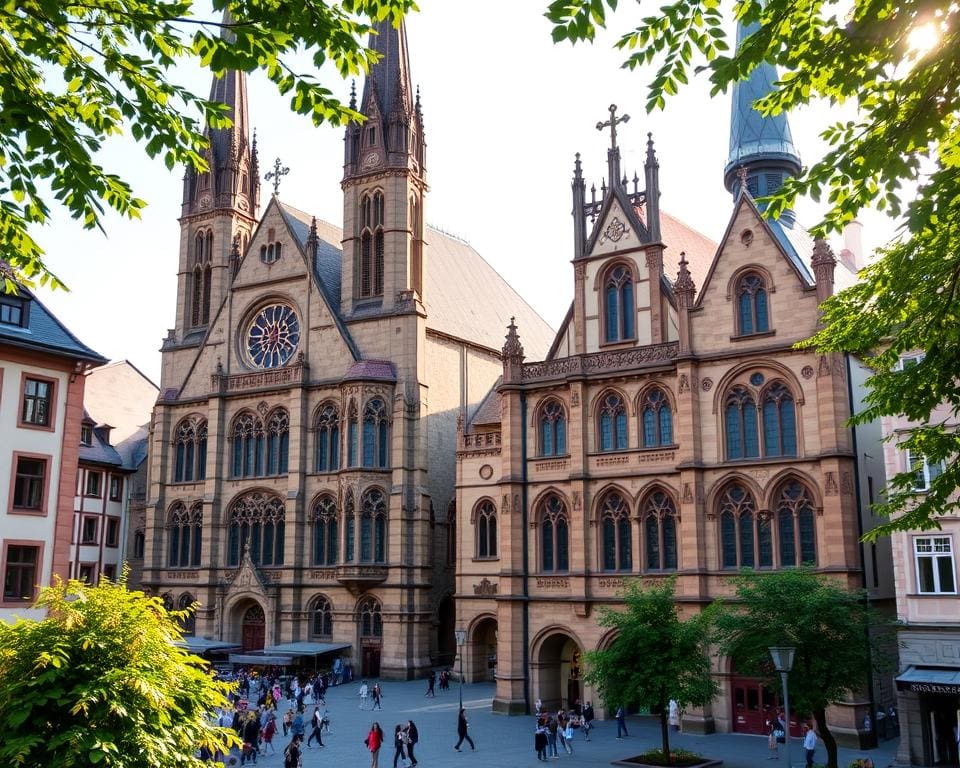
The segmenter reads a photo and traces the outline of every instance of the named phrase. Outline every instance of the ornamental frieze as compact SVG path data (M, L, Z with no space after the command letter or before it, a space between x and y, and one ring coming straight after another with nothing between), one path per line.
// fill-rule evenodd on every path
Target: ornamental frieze
M211 383L215 392L232 392L280 385L299 384L305 381L305 363L299 362L287 367L232 375L216 373L211 376Z
M166 580L171 581L196 581L199 577L199 572L194 570L184 571L175 570L175 571L166 571Z
M601 352L568 357L557 360L531 363L522 365L521 380L530 381L582 374L599 374L627 370L646 365L669 362L679 353L679 342L667 342L662 344L657 344L622 350Z
M551 577L536 577L536 587L542 589L564 589L569 588L569 584L570 582L568 577L553 576Z

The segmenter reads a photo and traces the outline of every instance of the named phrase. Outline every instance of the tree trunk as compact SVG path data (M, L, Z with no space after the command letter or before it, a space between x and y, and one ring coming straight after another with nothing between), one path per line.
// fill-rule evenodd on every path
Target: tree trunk
M827 752L827 759L826 768L838 768L838 749L836 741L829 729L827 725L825 710L821 709L815 709L813 713L816 723L818 732L821 739Z
M667 710L662 708L660 715L660 719L662 740L662 750L667 764L670 764L670 756L669 733Z

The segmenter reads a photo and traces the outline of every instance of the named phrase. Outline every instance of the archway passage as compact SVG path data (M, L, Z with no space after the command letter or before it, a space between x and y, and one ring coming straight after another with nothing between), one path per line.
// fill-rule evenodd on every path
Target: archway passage
M480 621L476 624L468 641L470 645L469 651L470 664L467 678L470 682L493 681L495 677L497 662L497 621L491 616Z
M537 660L538 672L538 688L535 693L542 701L544 708L551 710L570 707L582 697L582 650L574 639L564 633L557 633L544 640L540 648Z
M242 647L244 652L262 650L265 645L265 631L266 623L263 609L258 604L248 608L244 614L242 621Z
M456 646L455 627L456 616L455 601L453 595L448 595L440 603L438 609L438 622L437 655L436 664L451 668L455 659L457 650Z

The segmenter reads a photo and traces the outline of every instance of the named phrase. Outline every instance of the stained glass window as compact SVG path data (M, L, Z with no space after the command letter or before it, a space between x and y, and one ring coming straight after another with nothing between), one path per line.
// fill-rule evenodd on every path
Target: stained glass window
M283 366L291 359L299 344L300 338L300 329L299 320L293 308L283 304L273 304L262 308L254 317L249 326L247 334L247 353L250 361L254 366L267 369Z

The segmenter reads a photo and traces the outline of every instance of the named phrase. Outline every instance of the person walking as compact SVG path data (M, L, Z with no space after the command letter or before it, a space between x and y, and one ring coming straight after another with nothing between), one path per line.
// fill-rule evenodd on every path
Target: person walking
M436 674L432 669L428 678L428 686L427 691L425 694L426 697L435 697Z
M406 738L402 724L396 724L394 738L395 753L393 763L393 768L397 768L399 760L401 762L406 762L406 754L405 750Z
M291 726L291 734L294 736L300 735L302 741L305 734L305 727L303 715L298 712L294 717Z
M806 761L807 768L812 768L814 759L814 755L817 743L817 736L815 731L809 724L805 724L804 728L803 747L805 751Z
M250 712L248 715L243 727L242 734L243 743L240 764L242 765L251 761L256 765L259 745L260 724L255 712Z
M469 725L465 710L462 706L459 710L457 729L459 739L454 748L456 751L460 751L460 746L465 739L470 745L473 752L475 749L475 745L468 732Z
M294 714L292 709L288 709L283 718L283 736L286 737L292 725Z
M359 689L358 694L360 698L360 708L361 710L365 709L365 705L369 694L368 686L365 680L363 680Z
M300 768L301 764L301 749L302 735L294 735L284 751L284 768Z
M573 755L573 745L574 732L572 722L572 718L568 718L565 723L563 733L562 731L563 741L563 745L568 755Z
M767 759L779 759L779 745L785 743L785 725L782 718L782 715L778 713L772 724L768 720L767 724L770 728L768 739L768 747L771 753Z
M592 724L595 716L592 704L589 700L583 710L583 723L582 727L585 740L590 742L590 733L593 727Z
M538 717L536 722L535 735L535 748L538 760L547 761L547 729L542 718Z
M378 722L374 722L371 727L364 742L371 755L371 768L378 768L378 762L379 752L383 742L383 732Z
M371 709L378 709L382 710L381 698L382 696L382 689L378 681L374 685L372 689L372 699L373 701Z
M626 726L625 717L625 712L622 706L618 706L615 717L617 724L617 740L621 740L625 736L629 736Z
M273 747L272 740L276 731L276 721L275 716L271 713L266 724L262 730L262 740L264 747L264 753L265 755L268 747L271 754L275 754L275 748Z
M551 716L547 714L546 728L547 726L547 750L548 754L551 759L559 759L557 747L558 733L558 722Z
M311 749L311 743L315 737L320 748L324 747L321 731L322 725L322 716L320 712L320 708L317 705L311 718L311 724L312 728L311 733L307 740L307 747Z
M419 734L416 726L412 720L408 720L405 731L406 735L406 741L408 757L411 762L411 768L416 768L418 763L414 753L414 749L419 739Z

